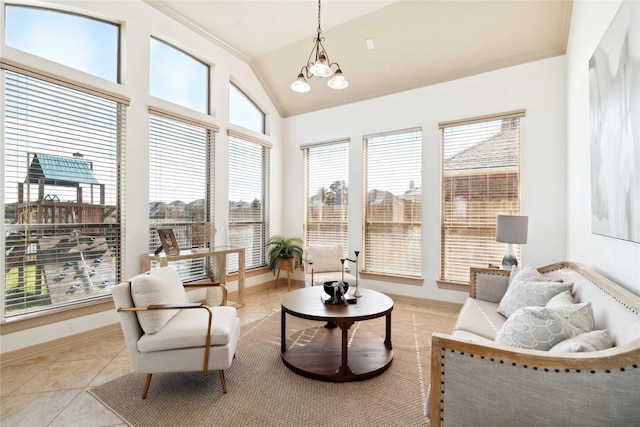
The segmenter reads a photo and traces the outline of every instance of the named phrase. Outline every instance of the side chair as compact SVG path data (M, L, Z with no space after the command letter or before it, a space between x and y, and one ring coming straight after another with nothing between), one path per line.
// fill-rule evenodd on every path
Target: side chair
M318 244L316 245L307 245L305 252L305 287L318 285L322 286L324 282L333 281L339 281L343 280L351 286L355 286L356 282L356 277L345 270L344 262L349 261L356 261L344 257L342 245L324 245Z
M189 302L181 281L176 271L169 267L161 268L135 276L130 280L114 286L112 292L128 351L134 367L134 371L147 374L142 398L146 398L153 373L202 371L205 377L209 370L218 370L223 391L227 392L224 371L230 367L234 357L240 333L240 322L234 307L225 306L211 307L201 302Z

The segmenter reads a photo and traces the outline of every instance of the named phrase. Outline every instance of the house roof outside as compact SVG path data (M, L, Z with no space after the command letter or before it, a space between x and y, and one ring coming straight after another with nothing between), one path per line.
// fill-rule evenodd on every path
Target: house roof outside
M25 182L30 183L38 183L39 179L44 178L45 185L51 185L71 187L76 187L80 184L86 184L99 185L98 181L94 176L89 162L81 158L75 157L65 157L36 153L31 162Z

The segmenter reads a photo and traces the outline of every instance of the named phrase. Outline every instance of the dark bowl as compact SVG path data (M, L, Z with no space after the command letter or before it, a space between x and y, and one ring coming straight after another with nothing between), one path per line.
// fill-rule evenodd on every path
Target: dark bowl
M335 294L338 298L338 300L342 300L345 294L347 293L349 285L348 282L329 281L331 282L324 282L323 286L324 290L330 297L334 297L334 291L337 286L339 288Z

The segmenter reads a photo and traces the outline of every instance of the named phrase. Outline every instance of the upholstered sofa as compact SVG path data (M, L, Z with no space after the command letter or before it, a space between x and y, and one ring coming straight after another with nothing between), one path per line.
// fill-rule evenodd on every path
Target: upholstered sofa
M551 340L535 338L530 346L552 347L544 350L514 346L511 336L527 330L528 326L517 322L518 316L528 313L544 317L540 313L555 313L554 308L542 303L533 308L511 307L515 312L506 317L498 312L507 292L513 296L514 274L504 270L471 268L470 295L460 312L452 334L435 333L432 337L431 370L431 384L425 407L431 426L503 426L512 425L559 426L640 426L640 298L604 277L578 264L563 262L537 269L543 277L541 281L573 285L568 293L575 303L570 307L588 308L593 316L591 326L596 334L605 333L611 340L612 347L601 349L579 342L585 330L571 330L571 316L560 317L562 333L550 331ZM568 330L569 336L553 341Z

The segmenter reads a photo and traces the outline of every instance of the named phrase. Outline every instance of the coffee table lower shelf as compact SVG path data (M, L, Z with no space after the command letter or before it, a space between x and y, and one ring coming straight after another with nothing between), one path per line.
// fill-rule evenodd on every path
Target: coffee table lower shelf
M342 332L340 328L326 328L321 326L297 332L288 338L289 342L302 342L306 345L295 344L291 346L287 346L286 351L281 353L282 359L286 366L296 373L309 378L326 381L342 382L369 379L382 373L391 365L393 358L393 350L385 345L384 338L367 331L357 331L353 337L349 336L349 344L347 348L347 366L342 366Z

